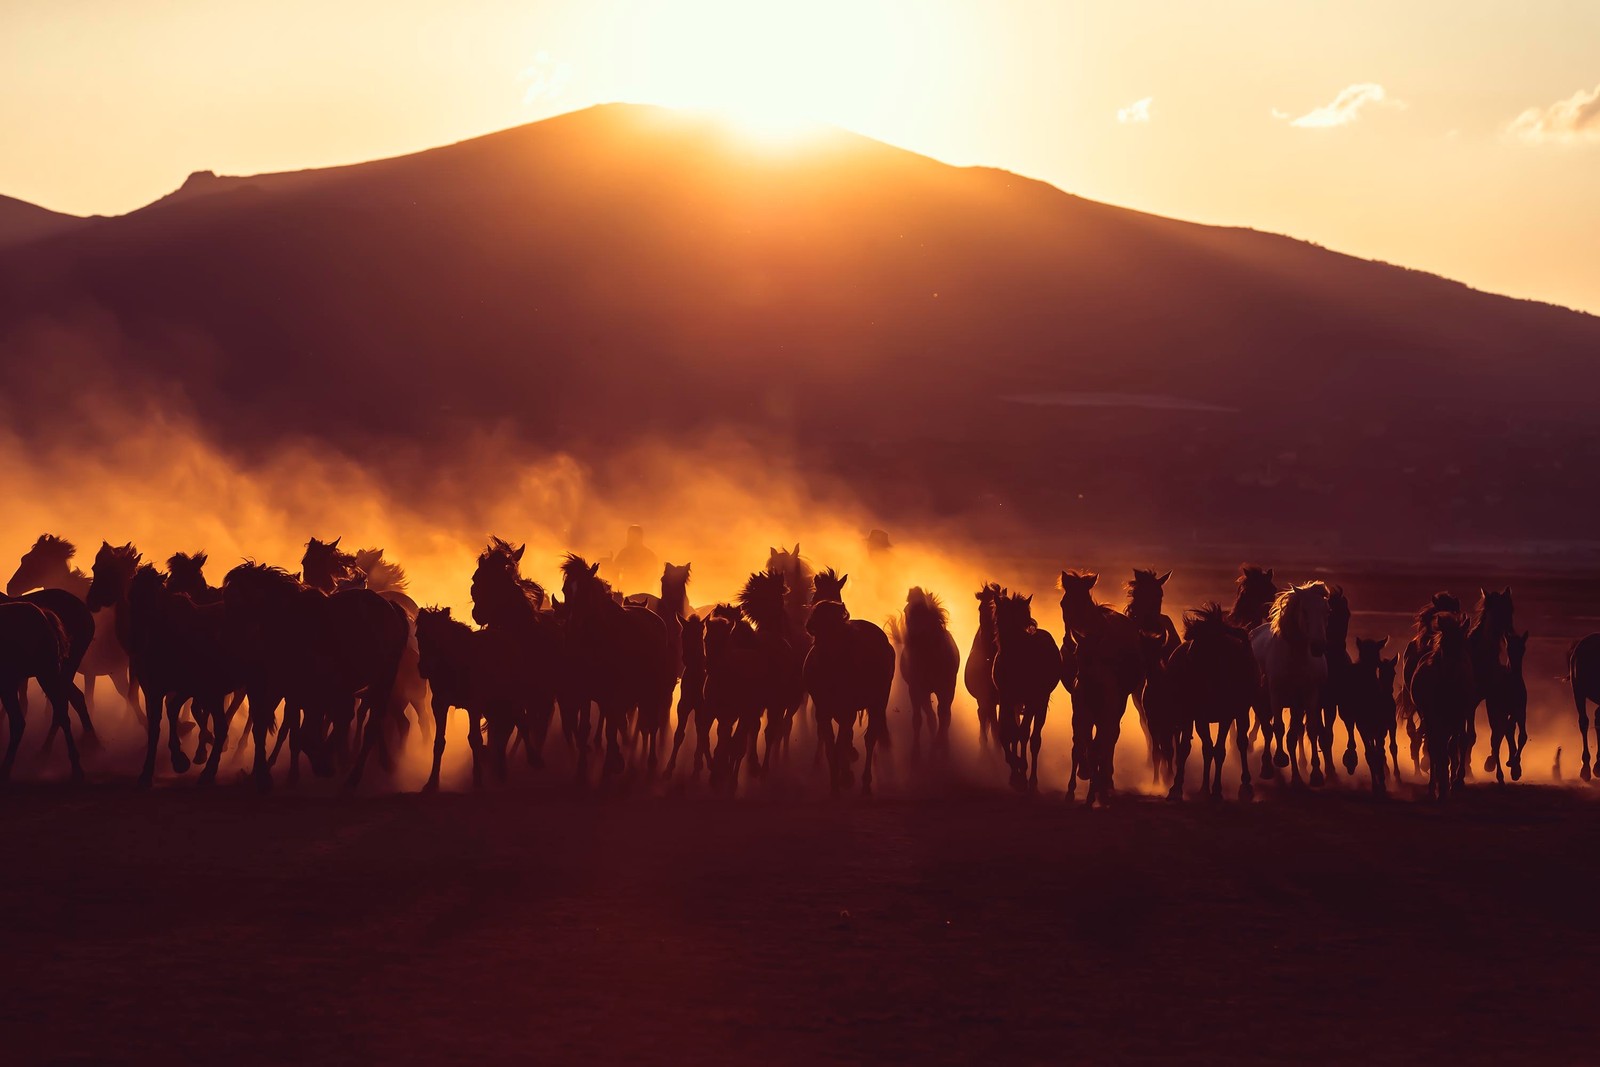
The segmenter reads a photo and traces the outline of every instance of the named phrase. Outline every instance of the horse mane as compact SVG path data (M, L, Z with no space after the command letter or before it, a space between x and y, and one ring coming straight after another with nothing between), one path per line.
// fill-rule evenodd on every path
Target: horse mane
M356 550L354 564L367 576L367 587L379 592L386 591L403 592L407 589L408 581L403 566L383 558L384 548L368 548Z
M758 626L775 623L784 611L785 597L788 592L786 580L782 572L770 569L750 573L736 600L745 616Z
M168 558L167 565L169 570L187 565L191 565L197 569L203 568L208 560L208 555L204 550L193 553L176 552Z
M1183 618L1184 627L1183 638L1186 642L1201 640L1207 637L1228 636L1241 640L1248 640L1248 633L1241 627L1235 626L1229 621L1227 612L1220 603L1212 601L1204 604L1199 608L1186 611Z
M46 533L40 535L30 551L44 556L54 558L64 562L74 557L76 553L76 547L72 542L53 534Z
M306 588L300 580L282 567L259 563L252 560L247 560L232 569L225 578L224 586L242 581L247 584L280 588L282 590L298 592Z
M915 629L920 625L944 629L948 627L949 614L938 595L918 587L912 587L908 593L904 613L906 628L908 633Z
M455 634L470 634L473 628L463 621L454 618L450 607L428 606L419 609L416 624L419 630L435 626L443 628Z
M1433 594L1428 605L1418 612L1414 618L1415 632L1419 636L1430 632L1435 618L1442 613L1460 614L1461 608L1459 598L1448 592L1442 591Z
M1297 611L1301 598L1320 590L1326 595L1328 587L1320 581L1311 581L1297 585L1292 584L1275 597L1269 613L1269 621L1272 633L1283 638L1291 638L1298 624Z

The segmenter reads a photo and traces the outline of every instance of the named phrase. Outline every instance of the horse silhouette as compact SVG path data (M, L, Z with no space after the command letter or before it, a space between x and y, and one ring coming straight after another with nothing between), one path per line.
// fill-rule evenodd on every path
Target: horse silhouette
M763 702L767 719L765 748L760 764L763 773L769 768L775 751L786 752L793 722L807 695L803 672L809 646L813 638L805 629L795 630L792 613L794 599L789 593L787 580L782 572L770 568L750 574L738 596L738 606L767 658L768 668L766 691ZM755 737L750 734L751 758L755 756ZM818 723L819 737L823 725L819 717Z
M57 619L68 638L67 668L68 673L64 688L69 705L78 715L82 731L81 745L86 748L97 747L98 739L88 709L85 693L76 683L82 662L93 643L95 632L94 616L84 602L66 590L53 588L31 590L15 600L35 604ZM43 746L49 750L60 727L53 716ZM26 685L18 690L18 700L25 716L28 709Z
M819 603L825 601L844 603L843 588L849 579L849 574L839 575L834 568L830 567L814 574L812 580L813 586L812 603Z
M1396 742L1397 708L1394 689L1397 657L1382 658L1381 651L1387 640L1356 638L1357 657L1346 668L1339 714L1360 734L1372 792L1378 798L1386 795L1387 764L1393 763L1397 781L1399 777ZM1347 764L1347 769L1353 774L1354 766ZM1386 758L1385 740L1389 747Z
M1459 765L1468 755L1465 746L1468 719L1474 712L1477 694L1465 622L1454 612L1438 612L1431 621L1432 636L1427 648L1417 662L1409 685L1411 696L1420 718L1429 757L1429 797L1444 800L1463 778Z
M976 703L980 749L986 751L992 734L998 744L997 723L998 696L993 674L993 664L996 651L995 604L1006 592L996 583L985 583L975 595L979 605L978 623L964 668L963 675L965 687Z
M889 745L887 708L895 670L895 652L883 630L868 621L852 619L842 602L828 601L813 604L806 627L813 640L804 662L804 684L816 710L818 737L828 755L833 793L850 787L854 778L851 766L857 755L852 739L856 715L866 712L865 746L866 752L861 780L863 794L871 794L875 751L880 742Z
M1587 710L1588 703L1600 704L1600 633L1591 633L1574 644L1568 653L1568 676L1582 739L1582 760L1580 775L1584 781L1589 781L1592 775L1589 736L1590 719ZM1596 741L1600 743L1600 708L1596 708Z
M1094 602L1091 592L1098 578L1092 573L1062 570L1060 574L1061 609L1065 632L1062 644L1063 680L1072 696L1073 714L1072 772L1067 789L1068 799L1073 798L1077 778L1088 781L1087 801L1091 804L1109 802L1113 786L1114 754L1122 717L1132 694L1143 686L1145 663L1140 632L1133 620L1115 608Z
M911 587L899 618L891 621L891 628L900 647L899 672L909 694L913 727L913 755L920 750L923 721L927 720L932 750L943 753L947 751L951 712L960 665L959 647L948 629L948 613L938 596L919 587Z
M769 557L764 570L782 575L785 583L785 610L788 615L792 634L797 635L802 642L806 640L806 625L813 600L815 570L810 562L800 555L800 544L796 543L791 551L776 547L769 547Z
M211 585L204 575L204 568L208 560L208 554L202 551L190 554L179 551L173 554L167 561L166 589L170 592L187 596L196 604L221 603L221 588Z
M1053 636L1037 627L1031 613L1032 595L996 593L995 624L996 649L993 664L993 678L997 702L997 737L1011 772L1011 786L1019 791L1037 791L1039 754L1051 695L1062 680L1062 658Z
M426 683L420 674L415 626L419 605L404 591L405 579L403 568L383 560L383 549L366 549L359 553L349 553L338 548L342 537L324 543L313 537L308 540L302 559L301 580L311 587L330 594L347 589L365 589L381 596L399 609L407 619L408 628L407 641L391 696L391 706L380 720L385 730L393 728L399 743L403 744L408 721L406 714L408 707L415 716L425 739L432 729ZM392 762L384 736L379 752L385 764ZM374 569L370 572L359 566L363 552Z
M563 708L563 735L573 743L581 730L583 741L578 751L580 777L587 772L588 709L575 693L565 652L566 642L565 626L554 611L545 609L550 598L538 583L521 575L519 567L527 546L516 547L494 536L479 556L470 584L473 620L496 635L495 640L474 639L483 650L471 654L484 657L509 649L514 650L515 671L521 696L513 712L501 709L500 679L489 690L495 706L470 708L451 699L452 704L489 719L492 730L500 719L509 714L522 737L526 760L531 767L543 766L543 747L559 700ZM442 754L444 741L436 732L434 739L436 758ZM435 730L441 721L438 701L433 702ZM435 618L445 642L456 640L444 632L443 620ZM496 771L503 774L503 758L496 754ZM496 661L493 668L499 672L503 665Z
M1127 586L1128 604L1125 614L1133 621L1139 632L1142 662L1142 674L1147 678L1156 672L1181 642L1174 624L1170 617L1163 613L1164 585L1170 578L1171 572L1159 575L1153 570L1135 570ZM1158 784L1164 779L1170 782L1172 774L1171 760L1176 750L1164 749L1158 757L1158 747L1150 726L1144 702L1144 685L1139 685L1132 695L1146 743L1153 775Z
M1248 757L1248 731L1250 711L1259 691L1259 672L1247 631L1230 623L1221 605L1213 603L1185 614L1183 635L1179 645L1168 655L1145 685L1152 730L1158 740L1173 747L1171 799L1183 798L1186 766L1196 728L1200 733L1202 756L1202 793L1217 800L1222 797L1221 773L1225 764L1227 736L1232 727L1241 767L1240 800L1249 800L1253 794ZM1218 727L1213 740L1212 725Z
M576 672L576 683L585 700L596 704L607 744L602 776L608 778L624 770L625 762L621 744L630 714L637 714L637 729L646 739L646 758L653 769L657 757L656 741L669 717L676 673L670 658L666 626L660 617L648 608L621 605L613 597L610 585L598 576L598 564L592 565L575 554L568 554L562 562L563 600L569 611L567 653Z
M1228 616L1229 623L1251 632L1268 621L1271 607L1280 591L1275 582L1274 570L1244 563L1236 580L1237 592L1235 603Z
M482 787L486 761L500 781L505 781L507 750L513 730L525 723L527 696L525 654L512 627L474 628L452 617L449 607L419 609L416 626L420 672L429 681L435 725L432 766L423 792L437 791L449 709L457 706L468 714L467 736L472 755L474 787ZM525 745L531 752L535 742L525 737Z
M1459 768L1464 777L1472 777L1471 759L1476 740L1477 705L1483 703L1497 687L1506 669L1506 642L1514 633L1514 608L1511 589L1507 587L1497 592L1480 588L1480 601L1469 626L1467 640L1476 688L1476 699L1467 719L1461 744L1462 756Z
M41 535L20 560L18 568L7 583L6 594L15 598L37 589L54 589L66 591L86 603L92 578L70 564L77 550L72 542L48 533ZM131 713L142 722L143 714L134 698L128 675L128 658L117 636L114 621L109 611L95 612L93 637L76 668L83 679L81 689L87 704L92 706L97 677L107 677Z
M1491 751L1484 767L1485 771L1494 770L1498 783L1504 784L1504 768L1509 767L1513 781L1520 780L1522 771L1521 756L1527 740L1526 722L1528 694L1524 673L1524 661L1530 633L1526 630L1520 634L1513 632L1506 635L1505 646L1507 665L1495 674L1486 694L1485 704L1487 720L1491 731ZM1500 754L1500 746L1502 739L1506 742L1507 756L1503 766Z
M1342 586L1330 586L1328 596L1329 609L1326 652L1327 676L1321 699L1312 711L1312 743L1320 748L1328 777L1336 777L1333 753L1337 725L1342 714L1347 730L1347 746L1342 757L1347 774L1354 774L1358 763L1354 739L1354 713L1345 706L1349 699L1353 663L1348 650L1351 610Z
M673 668L675 681L682 678L684 667L684 620L689 613L687 587L692 575L692 563L678 566L668 562L663 566L660 581L660 595L636 594L626 598L628 604L648 608L656 613L666 625L668 640L668 655ZM682 713L680 710L680 727L674 739L682 737ZM664 720L661 727L663 734L671 725Z
M1434 634L1433 619L1444 613L1458 614L1462 611L1459 599L1449 592L1437 592L1431 597L1430 603L1415 615L1413 633L1400 657L1401 687L1399 709L1404 718L1414 770L1421 770L1425 740L1415 705L1411 697L1410 684L1417 665L1432 643Z
M83 773L78 752L67 717L68 700L67 687L71 684L70 641L58 617L34 603L9 599L0 603L0 702L7 716L9 733L5 756L0 765L0 783L8 781L27 720L18 694L31 678L36 680L51 706L53 721L63 733L73 781L82 781Z
M1257 708L1269 716L1262 724L1262 733L1268 737L1284 735L1280 716L1287 709L1289 716L1286 745L1280 749L1280 758L1286 753L1294 784L1302 784L1299 745L1318 710L1327 680L1326 644L1329 609L1327 585L1317 581L1292 586L1277 596L1269 614L1269 624L1253 631L1251 642L1264 679L1265 705ZM1324 783L1319 745L1312 743L1310 785L1319 786ZM1263 774L1272 773L1263 752Z
M192 702L196 722L209 729L215 742L200 777L201 784L214 783L226 746L233 709L227 705L227 695L243 687L244 672L226 638L225 608L220 600L199 606L189 596L168 590L166 577L150 563L140 565L127 589L127 625L130 659L148 709L146 757L138 781L145 788L153 782L163 705L168 726L168 746L173 769L181 775L192 763L184 751L178 727L179 714L185 702Z
M696 729L696 745L694 753L693 776L697 778L702 768L709 763L711 718L705 707L706 665L705 635L706 623L699 614L692 613L682 620L680 643L682 670L680 676L676 726L672 751L667 764L667 775L672 774L685 737L688 722L693 717Z
M705 681L701 709L695 714L698 735L696 769L700 766L700 749L706 749L713 790L730 793L736 792L740 767L748 753L753 753L771 690L771 648L764 647L749 623L735 606L723 604L716 606L704 623ZM716 729L716 749L709 749L712 726Z
M230 570L222 583L226 644L240 666L247 690L255 745L254 780L263 790L272 784L265 742L281 703L290 753L289 781L298 779L298 757L303 750L317 776L333 775L336 757L349 749L351 725L358 727L360 746L346 782L358 786L368 757L379 738L409 634L408 623L402 610L367 589L345 589L329 594L305 584L281 569L248 561Z

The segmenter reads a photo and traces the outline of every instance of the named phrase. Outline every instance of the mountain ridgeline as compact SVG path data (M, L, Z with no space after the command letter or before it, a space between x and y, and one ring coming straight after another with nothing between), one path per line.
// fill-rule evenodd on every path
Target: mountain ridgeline
M1346 553L1417 554L1440 542L1585 539L1597 518L1588 484L1600 447L1590 406L1600 355L1600 320L1255 231L1194 225L1091 202L1000 170L955 167L837 130L789 148L756 147L710 117L612 104L409 156L338 168L244 178L195 175L178 192L126 216L82 221L0 201L0 358L20 432L47 434L94 387L181 400L232 447L247 452L292 436L322 438L359 456L380 454L393 439L441 441L482 426L504 426L531 448L561 447L599 466L623 443L687 439L712 426L750 437L862 492L894 518L932 512L1022 518L1064 539L1094 536L1193 546L1287 543Z

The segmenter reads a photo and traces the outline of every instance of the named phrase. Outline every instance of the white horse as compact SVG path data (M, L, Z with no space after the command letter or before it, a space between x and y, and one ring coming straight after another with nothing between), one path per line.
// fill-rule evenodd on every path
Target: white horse
M1265 705L1260 711L1276 721L1285 708L1289 711L1288 744L1293 783L1300 784L1299 746L1311 715L1316 711L1329 675L1325 654L1330 610L1327 585L1318 581L1293 586L1276 596L1267 623L1253 631L1250 642L1264 679ZM1318 747L1312 739L1310 785L1321 786L1324 780ZM1270 722L1262 722L1262 734L1271 739Z

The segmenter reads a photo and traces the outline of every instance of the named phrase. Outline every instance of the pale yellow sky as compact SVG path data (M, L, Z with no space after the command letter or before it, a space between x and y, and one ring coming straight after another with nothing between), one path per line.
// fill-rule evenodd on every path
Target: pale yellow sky
M1600 1L1346 0L1122 0L1100 3L1035 0L813 0L802 4L746 0L357 0L0 0L0 192L73 213L122 213L174 189L191 170L248 173L350 162L417 150L612 99L726 109L763 124L809 119L835 123L954 163L1002 166L1096 199L1200 221L1252 226L1455 277L1478 287L1600 311Z

